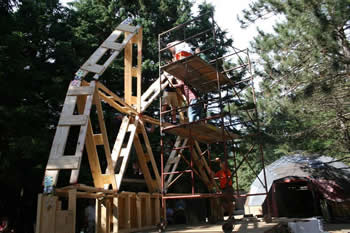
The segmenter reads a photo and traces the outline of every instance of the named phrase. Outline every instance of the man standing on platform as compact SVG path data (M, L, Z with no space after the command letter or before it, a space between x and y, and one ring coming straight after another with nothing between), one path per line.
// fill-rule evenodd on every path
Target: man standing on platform
M220 164L221 170L215 173L212 173L212 177L216 177L219 178L220 183L220 187L222 191L222 203L224 210L228 213L229 217L229 219L233 218L234 204L234 200L233 196L234 192L232 185L231 172L226 165L225 161L220 160Z
M183 93L185 96L187 100L189 106L188 109L188 114L189 122L193 122L199 120L202 110L202 104L199 103L197 95L182 81L177 79L178 83L178 84L174 85L174 87L179 88L183 88ZM189 56L193 55L193 52L191 47L188 43L184 42L181 42L177 40L177 41L172 42L167 45L168 47L171 46L169 49L173 56L175 61L182 59Z

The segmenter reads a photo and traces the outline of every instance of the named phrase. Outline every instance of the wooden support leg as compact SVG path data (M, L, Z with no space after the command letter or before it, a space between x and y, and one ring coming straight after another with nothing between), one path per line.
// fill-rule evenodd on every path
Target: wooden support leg
M160 199L157 197L155 200L155 207L154 205L155 211L155 216L156 224L160 223L160 215L161 211L160 204Z
M126 229L131 229L131 213L130 208L131 204L130 197L131 196L127 195L125 197L124 215L126 220L126 224L125 225Z
M96 200L96 206L95 223L96 223L95 226L95 233L99 233L103 232L101 230L101 209L102 201L101 201L97 199Z
M43 200L43 194L39 194L38 196L37 207L37 211L36 224L36 228L35 233L41 233L42 214L43 214L42 208Z
M118 204L119 198L117 197L115 198L113 198L113 204L112 208L113 214L112 220L113 224L113 233L118 233L119 228L118 225Z
M103 199L105 200L101 201L101 233L110 233L110 217L111 203L111 199Z
M144 214L146 214L146 225L148 226L152 225L152 221L151 216L152 218L151 214L152 216L151 207L151 200L150 195L147 195L145 198L145 203L146 201L145 206L146 206Z
M136 200L137 216L137 227L140 228L141 228L142 224L142 214L141 203L142 199L137 195L136 196Z
M71 211L72 211L72 215L73 219L71 232L74 233L75 233L76 219L76 204L77 190L75 189L73 189L69 191L68 202L68 210Z

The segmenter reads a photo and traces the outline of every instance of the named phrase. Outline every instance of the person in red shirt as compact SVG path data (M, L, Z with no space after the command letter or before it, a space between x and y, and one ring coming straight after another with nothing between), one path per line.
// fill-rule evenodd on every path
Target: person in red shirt
M222 191L222 203L224 210L228 213L229 217L229 219L233 218L234 204L234 199L233 195L234 193L232 185L232 181L231 176L232 176L231 172L226 166L226 165L225 161L220 161L220 165L221 169L217 172L212 174L213 176L219 178L220 183L220 187Z

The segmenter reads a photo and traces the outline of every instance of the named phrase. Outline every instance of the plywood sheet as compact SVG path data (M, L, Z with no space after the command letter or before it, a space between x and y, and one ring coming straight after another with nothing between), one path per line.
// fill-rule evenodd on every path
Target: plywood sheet
M166 66L162 69L165 71L188 84L199 91L205 93L215 91L217 91L217 73L220 78L220 85L224 85L228 83L229 79L224 75L216 70L214 66L209 64L197 56L193 56L177 61Z
M223 140L222 133L222 129L213 125L209 124L200 123L194 124L187 124L182 126L178 126L176 127L173 125L166 123L165 124L165 131L168 133L176 135L183 137L192 137L196 140L203 143L209 143L209 144L217 142L222 142ZM232 138L239 138L239 135L231 133L229 135L226 131L226 136L230 136L230 140Z

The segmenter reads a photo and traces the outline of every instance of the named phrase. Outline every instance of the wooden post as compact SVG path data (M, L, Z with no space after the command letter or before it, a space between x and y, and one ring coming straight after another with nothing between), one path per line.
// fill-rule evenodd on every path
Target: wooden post
M143 39L142 32L142 28L140 28L138 33L137 36L137 68L136 66L137 72L137 111L140 112L141 112L141 81L142 61L142 37Z
M118 223L118 203L120 199L119 200L119 195L118 197L114 197L113 200L112 212L113 212L112 220L113 228L113 233L118 233L119 228Z
M152 218L151 203L151 195L149 194L145 196L145 203L146 201L145 206L146 206L144 214L146 214L146 225L148 226L152 225L152 221L151 216Z
M141 228L142 224L142 211L141 204L142 198L138 195L136 195L136 200L137 216L137 227L140 228Z
M130 208L131 204L130 201L130 197L127 193L127 195L125 195L125 207L124 211L126 222L126 229L131 229L131 219Z
M36 226L36 231L34 232L38 233L41 233L42 214L43 214L42 208L43 202L43 194L39 194L38 197L37 205L37 209Z
M124 98L126 103L130 105L132 105L132 60L132 41L129 41L125 47L124 50ZM125 37L126 37L130 34L127 32L125 32Z
M96 206L95 210L96 208L95 221L95 233L101 233L101 215L102 217L101 210L101 206L102 204L100 200L96 199Z
M73 190L69 190L68 203L68 210L71 211L72 211L72 215L73 219L71 232L74 233L75 233L76 217L76 204L77 190L75 189L71 189Z
M104 233L110 233L110 217L111 203L111 199L108 198L101 201L101 232Z
M160 205L160 200L158 196L155 198L155 207L154 205L155 211L155 218L156 224L160 223L160 214L161 210Z

